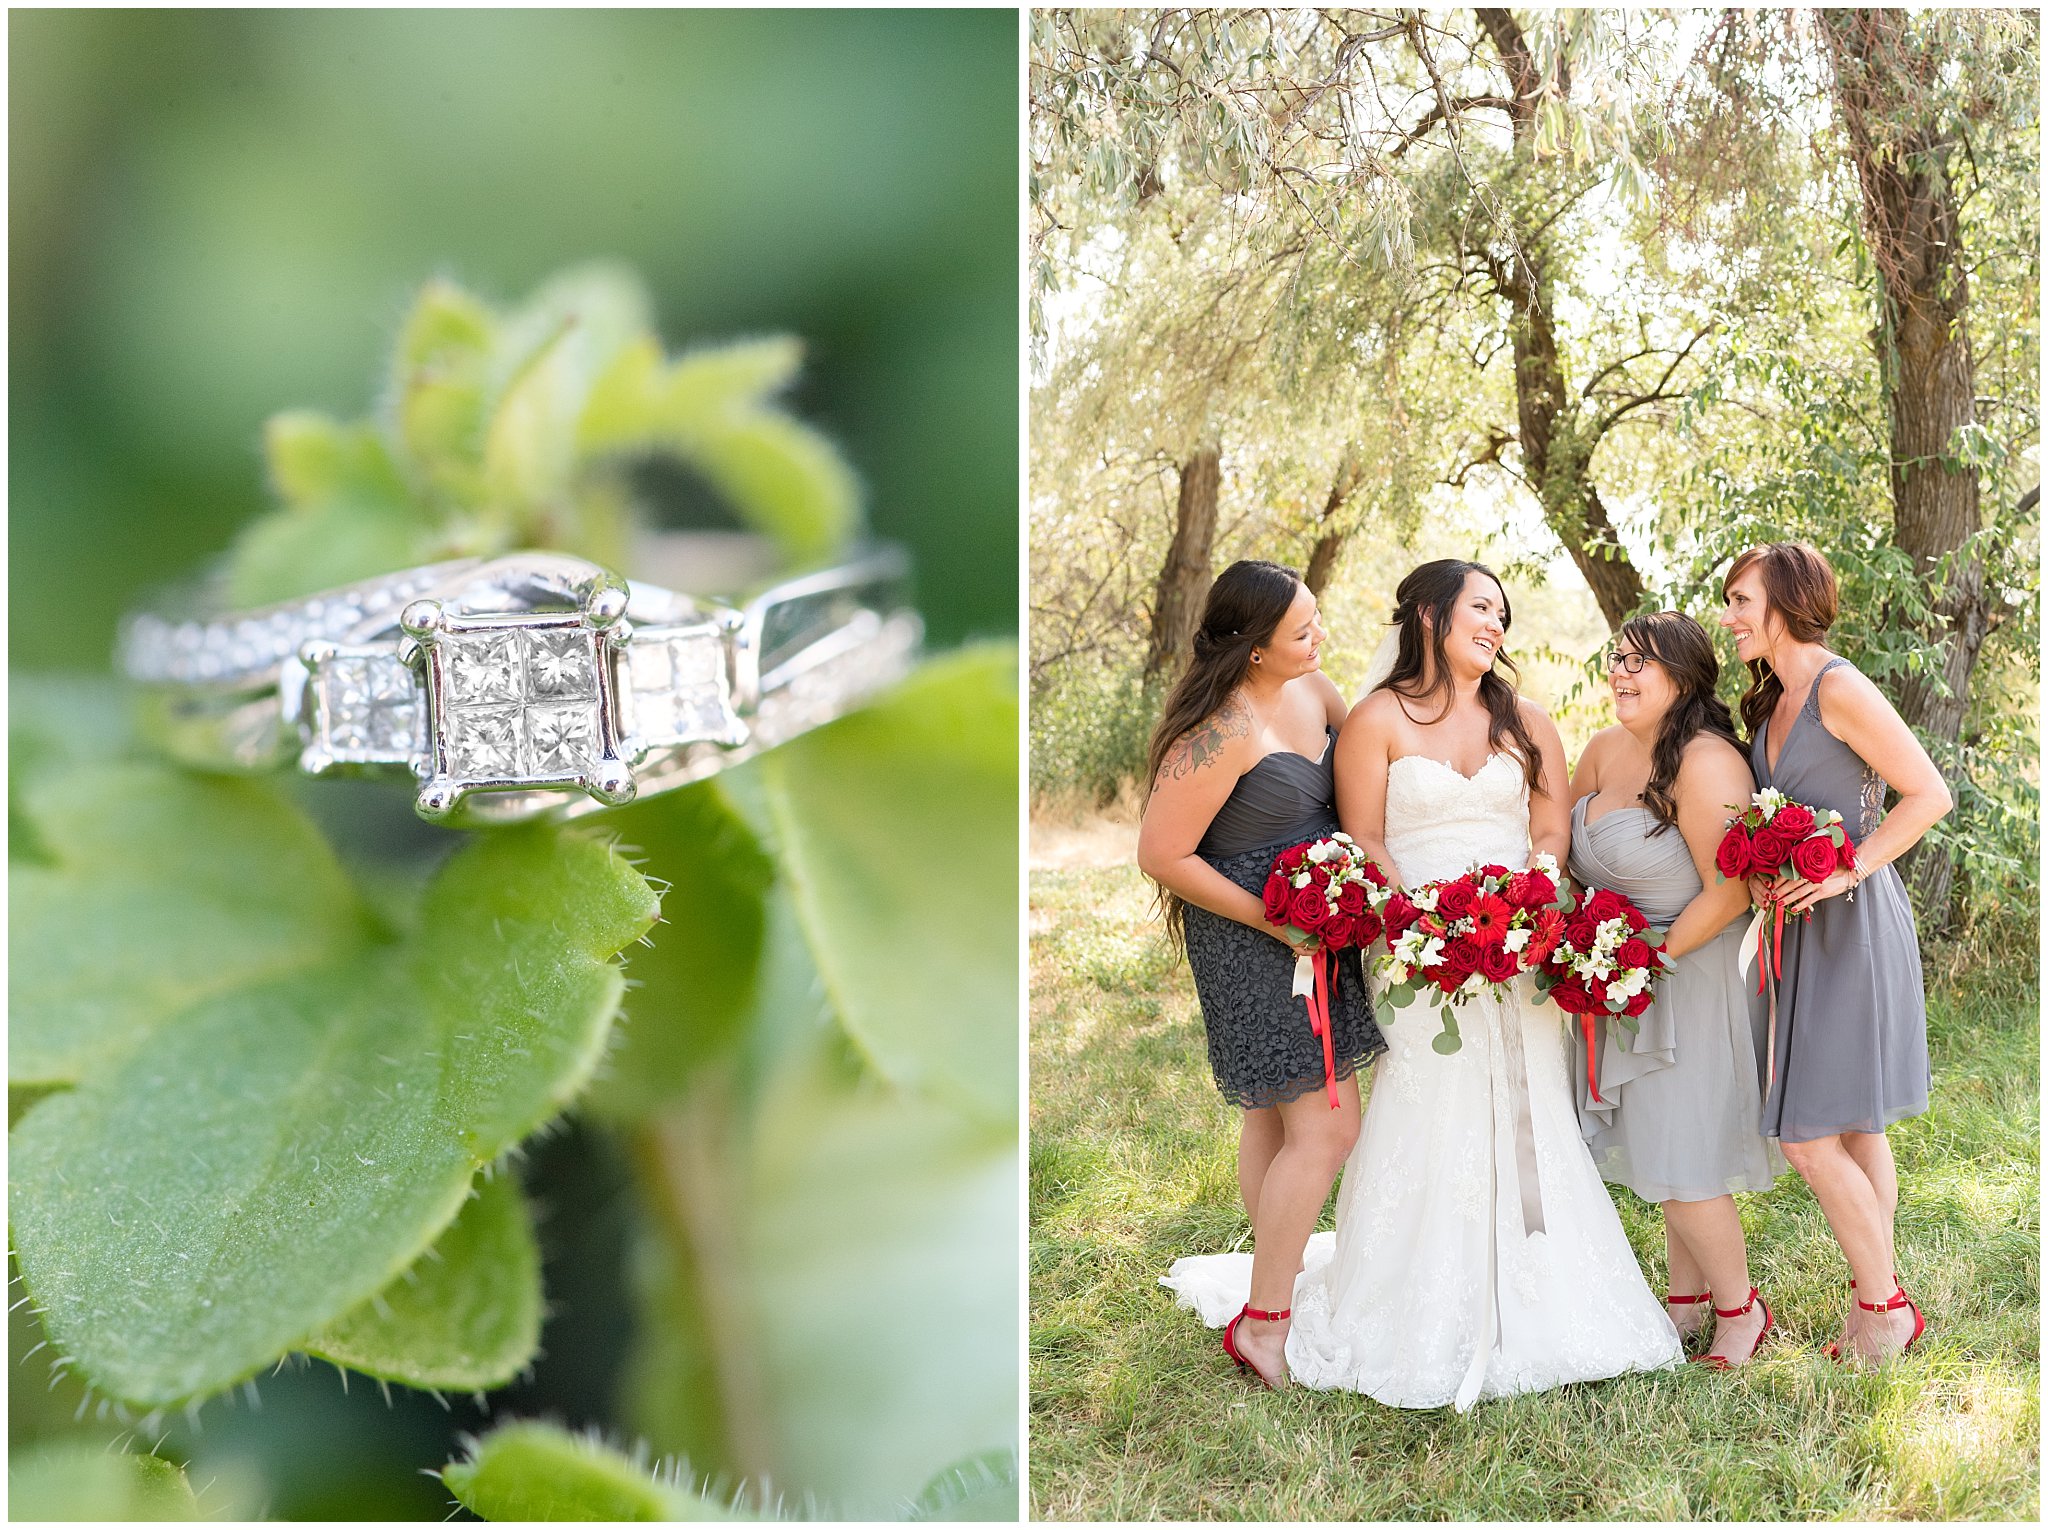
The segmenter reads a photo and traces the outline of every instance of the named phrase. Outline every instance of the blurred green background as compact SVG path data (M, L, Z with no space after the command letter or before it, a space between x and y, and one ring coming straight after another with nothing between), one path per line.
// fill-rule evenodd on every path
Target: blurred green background
M439 273L508 306L561 268L592 257L619 259L647 280L668 349L769 331L801 336L810 357L789 409L836 439L866 484L870 524L912 547L932 645L1014 635L1017 623L1017 19L1012 12L15 12L10 24L10 637L15 670L106 668L117 617L142 590L218 557L237 528L269 507L259 446L262 420L287 406L363 418L393 332L422 280ZM545 1417L630 1438L618 1390L630 1357L635 1191L617 1136L574 1120L530 1144L521 1177L539 1207L549 1318L533 1376L484 1400L439 1399L299 1365L167 1422L172 1453L194 1458L216 1511L308 1518L441 1518L449 1495L420 1471L448 1459L458 1435L509 1417ZM18 1364L36 1336L24 1319L12 1328L14 1446L102 1425L75 1379L46 1392L41 1365ZM920 1375L933 1338L894 1313L878 1319L915 1350Z
M271 411L301 405L356 419L404 304L436 272L505 303L572 261L613 256L636 268L652 287L667 347L770 331L802 336L810 358L791 409L837 438L867 485L872 526L915 549L919 596L935 644L1016 631L1017 18L1006 12L48 11L10 13L10 638L16 667L104 668L116 619L137 592L220 553L233 530L265 508L257 432Z

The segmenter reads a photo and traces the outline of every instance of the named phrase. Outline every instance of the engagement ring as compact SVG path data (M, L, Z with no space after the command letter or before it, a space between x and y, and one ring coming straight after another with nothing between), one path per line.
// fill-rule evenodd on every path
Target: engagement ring
M216 616L167 609L132 615L122 626L118 664L143 690L144 729L178 759L211 770L263 770L293 763L308 774L412 772L419 815L435 822L506 824L545 814L570 818L701 779L849 711L908 672L922 637L922 621L902 600L908 559L894 547L778 584L739 606L676 591L568 555L532 552L422 566L273 607ZM724 585L713 572L741 539L678 533L649 539L643 561L690 583Z

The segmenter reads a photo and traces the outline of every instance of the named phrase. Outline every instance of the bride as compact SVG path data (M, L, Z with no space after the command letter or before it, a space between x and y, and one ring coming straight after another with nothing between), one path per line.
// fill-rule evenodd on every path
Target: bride
M1290 1376L1312 1388L1357 1390L1396 1407L1431 1408L1670 1365L1681 1357L1678 1335L1645 1282L1579 1131L1558 1012L1535 1005L1528 979L1517 979L1517 1000L1478 999L1460 1010L1461 1050L1444 1056L1430 1046L1440 1027L1426 1002L1395 1013L1338 1198L1336 1234L1317 1234L1306 1251L1284 1350ZM1418 567L1398 586L1392 665L1352 710L1337 741L1336 778L1341 824L1400 886L1415 886L1491 863L1522 867L1540 850L1566 861L1570 828L1562 745L1552 722L1495 669L1514 670L1500 650L1512 616L1500 583L1477 563L1444 559ZM1248 1255L1181 1258L1162 1280L1213 1327L1228 1321L1244 1301Z

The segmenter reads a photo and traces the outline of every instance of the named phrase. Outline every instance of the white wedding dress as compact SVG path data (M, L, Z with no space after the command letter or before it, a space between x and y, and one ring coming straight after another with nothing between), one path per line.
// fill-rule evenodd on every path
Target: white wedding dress
M1456 1010L1463 1047L1447 1057L1431 1049L1442 1022L1425 994L1383 1025L1390 1048L1375 1064L1361 1134L1344 1170L1335 1232L1314 1235L1296 1284L1286 1356L1292 1378L1310 1388L1357 1390L1393 1407L1466 1409L1480 1399L1673 1365L1681 1356L1679 1337L1641 1272L1579 1131L1560 1011L1536 1004L1529 979L1519 979L1512 1003L1482 998ZM1525 866L1530 856L1526 783L1517 760L1496 752L1473 778L1425 756L1402 757L1388 771L1385 844L1407 885L1460 874L1484 863ZM1162 1280L1212 1328L1226 1323L1247 1300L1252 1255L1238 1253L1180 1258Z

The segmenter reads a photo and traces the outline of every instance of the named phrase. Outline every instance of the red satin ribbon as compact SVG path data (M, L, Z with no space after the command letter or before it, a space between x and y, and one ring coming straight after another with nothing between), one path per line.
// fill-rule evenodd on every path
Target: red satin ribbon
M1312 956L1314 967L1314 984L1311 993L1303 995L1313 1033L1321 1038L1325 1067L1326 1087L1330 1108L1334 1110L1339 1108L1336 1083L1330 1013L1330 989L1334 983L1334 953L1319 946Z
M1592 1100L1596 1103L1606 1104L1598 1092L1597 1083L1595 1015L1583 1011L1579 1016L1586 1048L1588 1082Z
M1766 1043L1767 1057L1767 1073L1763 1096L1767 1099L1775 1080L1775 1039L1777 1024L1776 988L1782 977L1782 935L1784 924L1784 909L1781 902L1774 902L1769 959L1766 955L1766 943L1763 928L1759 925L1757 963L1758 970L1757 993L1766 992L1766 974L1769 974L1769 1012Z
M1774 902L1769 960L1766 959L1766 943L1763 928L1759 925L1757 962L1758 972L1757 993L1765 992L1765 976L1767 969L1773 981L1782 977L1782 933L1784 925L1784 911L1782 903Z

